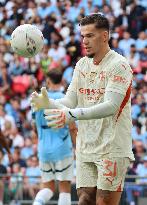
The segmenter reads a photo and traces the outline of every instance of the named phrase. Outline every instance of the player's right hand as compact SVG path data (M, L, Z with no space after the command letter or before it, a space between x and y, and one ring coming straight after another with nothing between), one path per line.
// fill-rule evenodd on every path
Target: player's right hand
M42 87L41 89L41 93L39 95L36 91L31 94L31 98L30 100L32 109L34 110L32 111L37 111L41 109L45 109L49 108L50 104L50 99L49 101L48 93L46 89L46 87Z

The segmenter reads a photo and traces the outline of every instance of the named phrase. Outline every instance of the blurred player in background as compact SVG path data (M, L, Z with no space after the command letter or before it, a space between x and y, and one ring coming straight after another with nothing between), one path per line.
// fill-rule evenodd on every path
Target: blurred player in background
M59 181L58 187L59 189L59 196L58 205L71 205L71 181L73 178L73 149L72 142L75 144L76 136L76 132L77 130L74 122L70 123L68 127L67 124L65 127L56 130L48 127L46 121L44 117L44 109L34 113L35 120L38 134L38 154L40 163L40 167L42 179L42 189L38 192L34 201L33 205L38 205L47 203L52 197L55 191L55 180ZM54 69L49 71L46 78L46 84L48 88L48 96L54 99L63 98L64 95L61 89L62 76L62 72L58 69ZM72 139L71 141L71 137L72 135Z
M34 92L32 95L32 106L36 109L46 108L45 113L48 126L55 128L61 127L73 121L78 120L78 133L76 143L76 183L79 200L78 205L118 205L120 200L121 194L123 189L126 172L131 160L134 160L134 156L132 150L131 127L132 127L131 114L131 100L130 96L131 92L132 76L132 71L126 59L114 51L109 48L109 38L110 32L109 27L109 23L106 17L100 14L92 14L81 19L80 25L83 44L86 51L86 56L80 59L76 65L71 83L64 98L59 100L53 101L52 99L48 99L46 88L41 88L41 94ZM59 104L61 104L65 106L60 108Z

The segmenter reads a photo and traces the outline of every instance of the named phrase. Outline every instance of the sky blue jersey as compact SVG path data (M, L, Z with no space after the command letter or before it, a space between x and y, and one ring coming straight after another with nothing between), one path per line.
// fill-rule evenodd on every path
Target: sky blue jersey
M34 116L38 134L38 156L40 161L45 162L55 162L64 159L64 158L72 156L72 144L71 137L70 135L68 126L66 126L63 128L57 129L53 129L48 127L46 121L44 117L44 110L41 110L36 112L35 111ZM50 98L54 99L58 99L64 97L64 94L60 91L49 91L48 94Z

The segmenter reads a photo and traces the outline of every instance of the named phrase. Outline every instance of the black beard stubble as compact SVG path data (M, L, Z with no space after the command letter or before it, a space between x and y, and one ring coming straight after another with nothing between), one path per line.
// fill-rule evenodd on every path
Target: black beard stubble
M94 56L94 54L85 55L89 58L93 58Z

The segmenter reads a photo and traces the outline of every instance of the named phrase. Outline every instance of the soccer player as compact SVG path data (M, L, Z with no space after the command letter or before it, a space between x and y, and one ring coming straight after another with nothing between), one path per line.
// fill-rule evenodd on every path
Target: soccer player
M86 51L86 56L80 59L76 64L71 83L64 98L57 101L47 98L45 87L41 89L41 94L34 92L32 95L32 106L36 109L46 108L45 113L48 126L56 128L61 127L73 121L78 120L78 132L76 144L76 167L77 171L76 180L77 191L79 199L78 205L118 205L120 200L121 195L123 188L126 171L131 161L135 159L132 150L131 127L132 127L131 116L131 100L130 96L131 92L132 76L132 71L126 59L114 51L109 48L109 38L110 34L109 27L109 23L106 17L100 14L92 14L81 19L80 26L83 44ZM64 105L66 107L59 107L60 104Z
M50 200L53 195L55 191L55 181L58 180L59 182L59 192L60 192L59 196L58 205L71 205L71 181L73 178L73 151L71 138L69 130L71 130L72 139L75 144L76 132L76 128L75 123L70 123L69 127L67 125L60 129L55 130L47 126L46 121L44 117L44 110L39 110L41 111L34 112L34 116L36 124L38 135L38 153L41 173L42 181L42 188L37 194L34 201L33 205L39 205L46 204ZM49 87L48 94L49 97L55 99L62 98L64 95L61 89L62 72L58 69L54 69L49 71L46 78L46 82L48 89Z

